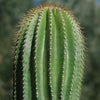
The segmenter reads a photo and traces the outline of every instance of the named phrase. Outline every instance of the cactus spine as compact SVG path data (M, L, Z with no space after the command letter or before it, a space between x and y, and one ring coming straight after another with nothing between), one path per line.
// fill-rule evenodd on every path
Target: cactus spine
M13 99L16 100L79 100L80 96L80 91L82 78L83 68L84 50L83 37L79 26L70 12L63 9L63 8L55 6L49 6L51 5L47 6L42 6L38 8L34 9L31 10L27 16L23 21L21 25L18 38L16 44L14 62L14 74Z

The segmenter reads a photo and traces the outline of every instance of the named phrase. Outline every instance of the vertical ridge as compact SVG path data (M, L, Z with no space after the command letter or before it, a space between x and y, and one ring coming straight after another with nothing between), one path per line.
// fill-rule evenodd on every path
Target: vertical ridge
M62 30L63 30L62 24L63 24L61 20L60 12L58 8L54 8L56 9L51 9L51 13L52 13L51 15L52 19L50 25L50 42L51 40L50 45L50 78L51 82L52 98L53 100L57 100L60 99L61 89L62 72L63 63L64 53L64 43L63 38L64 34Z
M18 57L18 62L16 66L17 66L16 71L16 99L18 100L19 99L23 99L23 81L22 76L23 78L23 73L22 68L23 70L22 62L23 48L25 37L27 29L26 28L24 34L23 32L23 37L21 42L20 51Z
M74 39L73 30L71 22L69 19L70 17L69 18L65 11L62 11L62 15L63 21L62 19L63 23L65 22L64 26L63 24L65 32L63 33L65 33L64 36L65 40L64 45L65 43L64 51L65 49L64 54L64 62L63 66L64 68L63 73L62 88L62 99L60 100L65 100L69 98L70 93L71 89L72 78L74 66L75 53L73 52L75 52Z
M84 48L82 36L79 25L78 24L73 18L69 19L71 20L73 28L75 43L75 57L74 68L72 82L71 87L70 96L69 100L74 100L72 99L76 100L80 100L80 91L82 78L83 70L83 66L84 52Z
M67 53L68 43L66 36L67 32L66 34L66 30L64 18L62 14L62 11L60 9L60 15L62 19L63 26L64 38L64 55L63 68L62 79L61 92L61 100L62 100L62 99L64 95L63 91L64 93L64 75L66 71L65 70L64 65L66 64L65 60L67 60L67 55L66 57Z
M50 8L49 8L48 12L49 18L49 30L50 34L49 32L50 36L49 35L50 43L49 41L50 44L48 45L52 45L51 44L52 36L51 38L52 32L52 12ZM51 75L51 54L50 49L51 51L51 46L49 48L49 57L50 55L49 62L49 76L50 82L49 80L50 84L51 94L51 99L53 97L52 90L53 92L52 88L52 84Z
M45 8L41 10L40 15L38 21L38 25L36 29L36 33L35 48L35 58L34 56L35 61L36 73L36 87L37 91L36 89L37 95L37 99L39 100L43 99L42 100L50 99L44 95L48 94L47 93L47 89L45 87L44 89L44 84L47 84L46 80L44 79L48 76L44 76L46 69L47 66L44 64L46 64L45 60L46 62L45 56L44 58L45 54L44 56L45 52L45 43L46 29L46 20L47 10L49 9Z
M13 86L13 99L16 100L17 95L16 94L16 84L17 86L16 81L16 73L17 75L16 70L18 69L16 69L18 66L19 52L21 55L23 53L20 53L22 51L19 51L23 49L20 47L24 44L22 42L23 36L25 32L23 31L27 31L25 29L28 23L28 19L27 18L23 24L23 27L22 25L19 31L19 35L18 38L16 42L15 50L14 54L15 52L14 57L13 61L14 59L13 66L13 81L14 79L13 83L14 81ZM20 49L20 48L21 48L21 49Z
M47 14L47 18L46 31L46 41L47 49L48 59L47 57L48 61L47 59L48 67L48 73L47 71L48 75L48 80L47 78L48 84L48 89L49 95L49 99L52 100L51 92L51 88L50 85L51 87L50 82L50 15L49 8Z
M33 37L32 41L31 50L30 63L30 70L31 76L31 80L32 94L32 100L36 100L36 86L35 79L36 81L35 74L36 74L35 71L35 63L34 59L35 53L35 41L36 29L37 25L36 24Z
M56 8L55 11L55 20L56 24L55 22L57 31L56 35L57 34L56 38L57 40L56 39L57 43L57 52L56 67L57 77L56 82L56 86L57 96L57 100L59 99L60 100L61 98L61 88L62 78L63 68L64 54L64 37L63 24L61 14L60 15L61 8Z
M54 41L55 30L54 26L55 28L54 16L52 12L52 8L49 8L50 18L50 27L49 25L50 29L50 49L49 47L50 51L50 61L49 65L50 75L50 82L51 92L52 100L55 100L55 95L56 97L55 92L55 76L54 78L55 74L55 73L54 69L55 71L54 65L55 67L54 57L55 59L54 54L56 53L52 51L56 51L52 49L56 49L54 47L56 46L52 47L53 44L55 44ZM54 31L54 32L53 33L53 31Z
M45 99L47 100L51 100L51 95L50 91L51 93L50 89L50 85L49 81L50 83L49 76L49 57L50 59L49 54L50 50L49 52L50 43L50 39L49 41L50 36L49 31L49 13L47 10L46 23L46 29L45 38L45 42L44 55L44 68L45 66L44 74L45 78L43 79L47 82L44 82L47 84L44 84L44 89L45 89L47 93L45 93ZM48 99L48 97L49 97L49 98Z
M34 31L37 21L38 17L38 13L36 10L33 16L33 17L30 18L28 27L27 28L27 32L26 33L24 43L23 54L22 58L23 57L22 61L23 63L22 62L23 70L23 100L31 100L32 98L32 92L31 88L32 90L31 85L31 80L30 65L30 56L31 52L32 40L34 35Z

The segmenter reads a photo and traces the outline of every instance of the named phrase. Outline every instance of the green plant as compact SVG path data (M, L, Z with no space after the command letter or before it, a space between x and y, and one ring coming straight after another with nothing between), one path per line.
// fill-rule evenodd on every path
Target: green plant
M78 24L75 20L72 14L68 11L60 7L52 6L48 5L50 6L42 6L38 8L34 9L31 10L28 14L23 21L20 28L19 35L16 44L14 62L14 80L13 99L16 100L67 100L79 100L80 94L81 83L82 79L83 67L84 52L83 37L81 33L80 28Z

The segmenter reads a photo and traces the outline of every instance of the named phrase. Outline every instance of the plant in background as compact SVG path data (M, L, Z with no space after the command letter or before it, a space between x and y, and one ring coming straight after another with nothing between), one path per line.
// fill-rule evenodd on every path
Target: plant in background
M14 74L13 99L16 100L79 100L80 96L80 91L83 71L84 49L83 37L78 24L72 14L68 11L63 8L55 6L47 5L43 6L41 6L35 9L30 10L28 14L24 19L22 22L16 44L14 62Z

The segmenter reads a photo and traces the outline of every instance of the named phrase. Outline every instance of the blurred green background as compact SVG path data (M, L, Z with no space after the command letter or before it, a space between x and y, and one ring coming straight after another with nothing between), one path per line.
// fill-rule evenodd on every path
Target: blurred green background
M13 41L15 37L16 32L18 29L17 25L20 20L27 12L30 8L35 7L41 4L48 3L61 5L70 10L74 13L75 17L77 17L80 24L83 29L82 28L83 33L86 38L86 47L88 48L86 54L86 58L84 74L82 88L81 96L81 100L100 100L100 0L0 0L0 100L12 100L12 60L13 54L12 52L14 43Z

